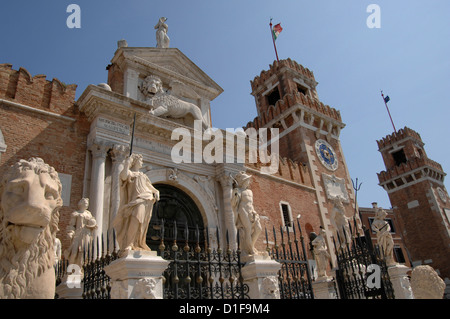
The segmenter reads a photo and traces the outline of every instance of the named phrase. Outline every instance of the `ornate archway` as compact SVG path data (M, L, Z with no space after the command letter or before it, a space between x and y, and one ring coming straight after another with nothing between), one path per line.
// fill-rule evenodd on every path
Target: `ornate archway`
M153 184L160 191L160 200L155 206L148 230L147 237L147 243L152 250L158 251L158 246L160 245L162 233L161 230L162 221L164 220L164 242L171 244L176 239L180 242L185 242L187 233L190 244L195 243L199 239L200 245L204 245L204 225L202 216L199 209L190 196L180 189L171 185L165 184ZM177 232L174 231L176 222L177 228ZM198 230L198 239L197 236L197 228Z

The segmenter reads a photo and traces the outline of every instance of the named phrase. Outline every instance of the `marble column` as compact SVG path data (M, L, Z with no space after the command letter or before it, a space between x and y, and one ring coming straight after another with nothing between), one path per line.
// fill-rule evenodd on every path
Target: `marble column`
M121 145L114 145L110 153L112 160L112 171L111 194L111 201L109 221L110 228L111 228L112 222L117 214L119 208L120 202L120 183L119 176L121 171L123 170L125 158L129 155L128 153L129 151L127 146Z
M223 192L222 197L223 197L225 225L225 232L228 231L229 238L230 242L230 249L237 249L237 233L235 223L234 215L231 204L233 187L233 183L232 178L229 173L224 173L219 176L219 181L222 187Z
M94 238L101 238L101 234L103 233L103 226L104 195L105 165L106 157L109 147L100 143L96 143L98 144L93 144L90 148L92 155L92 164L91 175L90 194L89 198L90 204L90 210L92 214L95 218L97 222L98 227L94 233Z

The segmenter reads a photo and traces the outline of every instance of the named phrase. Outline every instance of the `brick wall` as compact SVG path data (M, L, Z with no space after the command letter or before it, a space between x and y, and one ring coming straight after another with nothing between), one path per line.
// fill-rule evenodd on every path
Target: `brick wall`
M59 232L57 236L61 239L64 249L68 244L68 240L65 235L71 212L77 208L77 202L82 198L87 136L89 132L89 124L86 117L80 113L75 105L75 100L76 85L67 85L56 79L49 81L43 74L32 77L26 69L13 70L10 64L1 64L0 69L0 99L5 100L0 103L0 125L7 147L6 152L2 155L0 165L0 177L12 165L20 159L28 159L32 157L40 157L48 164L54 167L58 173L68 174L72 176L70 203L65 203L60 212Z
M281 211L280 202L288 203L291 210L291 214L294 222L297 223L297 216L301 215L299 220L301 225L305 242L308 258L313 259L308 250L309 240L309 234L312 230L318 234L321 223L320 220L318 207L316 203L316 195L313 189L307 188L287 182L284 182L278 178L271 176L256 174L250 171L246 172L253 175L250 187L253 193L254 199L254 207L260 216L263 232L260 237L257 244L257 249L263 252L266 248L265 228L268 232L269 242L269 246L273 246L273 226L277 231L278 245L280 242L279 231L279 227L284 225Z
M412 262L419 261L423 263L427 261L432 260L431 266L439 272L443 278L450 277L450 238L449 238L446 224L442 219L440 210L445 206L449 207L449 203L444 203L437 199L437 203L440 207L435 206L435 200L430 192L438 186L429 181L424 181L410 186L401 190L390 193L389 196L392 206L396 208L394 211L403 230L404 242L411 255ZM407 203L411 203L409 207Z

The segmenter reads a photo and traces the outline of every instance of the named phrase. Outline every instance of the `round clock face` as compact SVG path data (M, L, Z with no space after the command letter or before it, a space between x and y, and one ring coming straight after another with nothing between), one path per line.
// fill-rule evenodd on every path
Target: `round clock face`
M333 171L337 169L338 167L338 162L336 154L331 145L326 142L326 141L320 139L316 141L315 146L317 155L319 158L322 164L328 169Z

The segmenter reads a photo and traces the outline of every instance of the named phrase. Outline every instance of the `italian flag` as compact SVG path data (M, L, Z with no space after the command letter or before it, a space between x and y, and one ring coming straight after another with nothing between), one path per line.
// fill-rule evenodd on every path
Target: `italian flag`
M282 28L279 22L278 24L274 25L274 26L272 30L274 39L275 41L283 29Z

